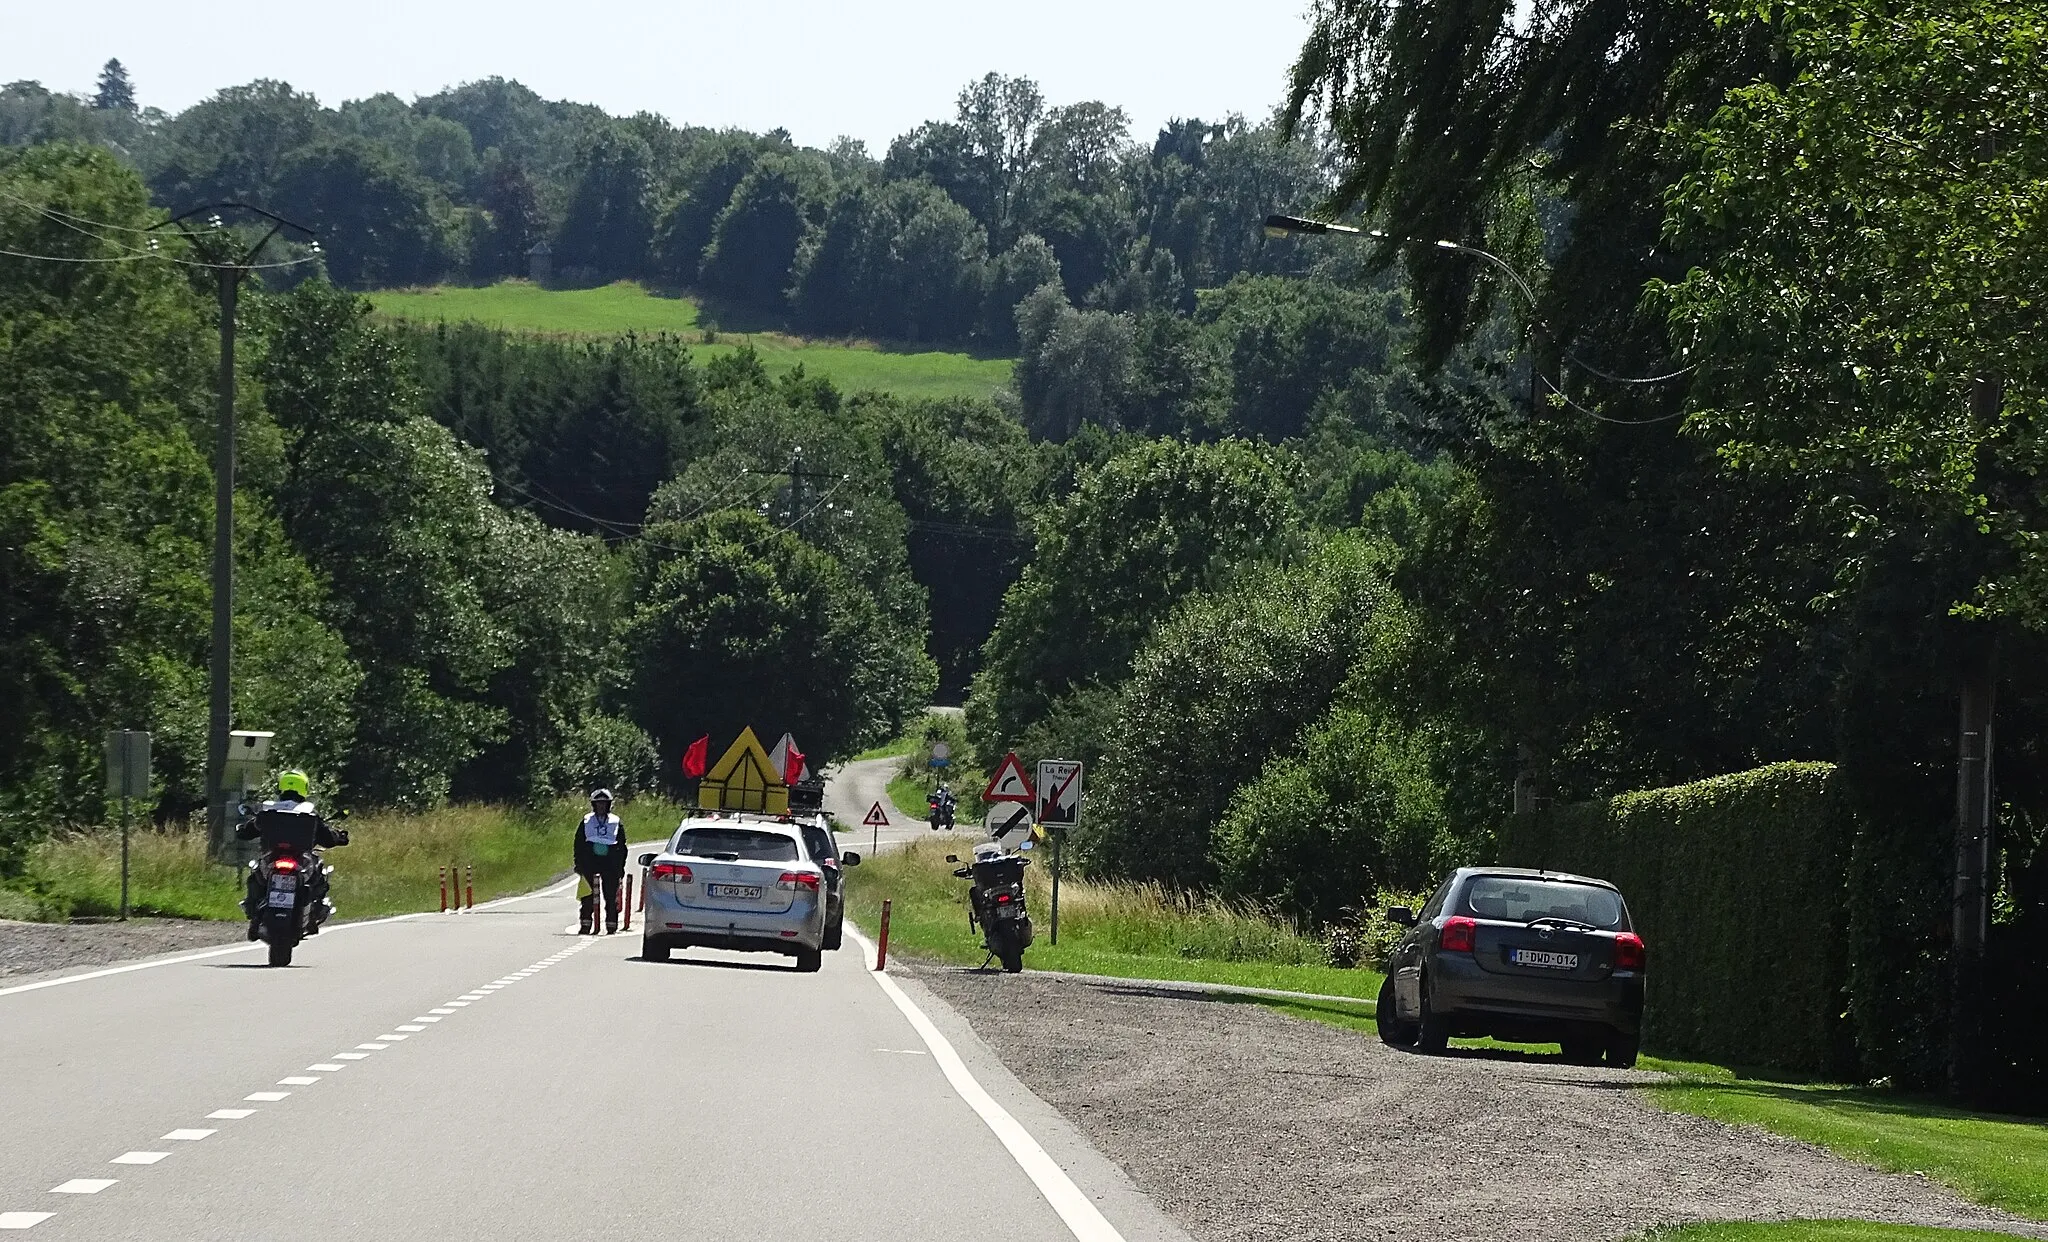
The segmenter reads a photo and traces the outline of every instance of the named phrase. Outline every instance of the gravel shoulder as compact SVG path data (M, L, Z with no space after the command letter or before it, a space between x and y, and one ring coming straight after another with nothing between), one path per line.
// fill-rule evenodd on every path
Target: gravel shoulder
M1620 1239L1650 1228L1706 1220L1852 1218L2048 1236L2048 1226L1973 1204L1927 1179L1880 1172L1786 1138L1657 1109L1631 1087L1655 1075L1564 1065L1555 1058L1478 1052L1432 1057L1390 1049L1368 1035L1280 1015L1258 1005L1142 985L1033 974L1010 976L906 962L903 967L953 1007L1029 1088L1066 1117L1199 1242L1470 1238L1498 1242Z
M126 922L51 924L0 920L0 978L55 972L110 964L179 951L237 943L245 940L244 924L170 919L134 918Z

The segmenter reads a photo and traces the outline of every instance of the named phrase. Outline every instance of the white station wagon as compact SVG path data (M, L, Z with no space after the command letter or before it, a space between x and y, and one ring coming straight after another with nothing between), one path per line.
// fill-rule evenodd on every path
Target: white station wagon
M811 856L798 825L768 818L712 815L685 819L662 852L640 855L639 864L646 869L643 956L650 961L667 961L673 950L692 947L771 952L794 956L798 971L819 971L826 928L827 880L824 866Z

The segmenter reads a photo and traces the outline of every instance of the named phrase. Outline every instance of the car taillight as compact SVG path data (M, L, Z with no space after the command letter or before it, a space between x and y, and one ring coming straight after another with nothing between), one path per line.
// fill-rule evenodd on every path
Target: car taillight
M814 892L818 891L820 886L820 876L812 873L785 872L779 879L777 887L787 890L805 889Z
M1641 938L1633 933L1624 932L1617 935L1614 944L1614 970L1642 971L1646 965L1646 948Z
M1459 916L1453 916L1445 920L1441 927L1439 945L1441 952L1471 952L1475 950L1477 925L1475 919Z
M299 863L296 858L289 856L281 856L273 859L272 866L275 871L293 872L299 869Z
M652 875L657 878L667 878L679 883L692 883L694 874L687 865L676 863L656 863L652 869Z

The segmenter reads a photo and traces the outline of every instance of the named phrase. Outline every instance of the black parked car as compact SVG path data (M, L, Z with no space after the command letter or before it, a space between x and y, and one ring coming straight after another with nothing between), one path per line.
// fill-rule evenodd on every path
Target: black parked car
M1380 1034L1387 1044L1440 1053L1450 1037L1487 1036L1518 1042L1559 1042L1568 1061L1626 1068L1635 1064L1639 1045L1646 952L1619 891L1607 881L1557 872L1496 867L1459 869L1445 881L1419 913L1394 906L1389 918L1410 928L1391 955L1378 1004Z

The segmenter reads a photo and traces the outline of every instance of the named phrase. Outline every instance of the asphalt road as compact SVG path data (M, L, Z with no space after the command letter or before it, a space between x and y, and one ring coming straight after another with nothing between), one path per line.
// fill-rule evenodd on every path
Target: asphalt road
M993 1234L1029 1242L1185 1242L1185 1237L1059 1116L1023 1088L951 1011L916 984L873 976L855 938L816 975L798 975L784 958L689 950L668 965L639 962L637 934L579 939L567 888L462 913L339 926L302 946L292 969L264 968L260 946L239 946L80 974L11 979L0 990L0 1228L38 1239L570 1239L603 1237L953 1239Z

